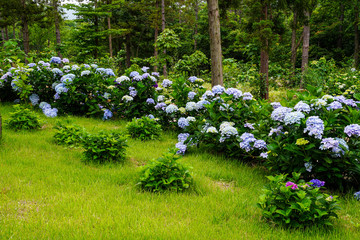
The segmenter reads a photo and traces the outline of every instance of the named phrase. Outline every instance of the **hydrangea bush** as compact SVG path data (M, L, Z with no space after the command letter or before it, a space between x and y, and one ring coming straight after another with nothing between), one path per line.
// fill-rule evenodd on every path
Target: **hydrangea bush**
M300 180L300 174L293 173L293 178L289 179L286 175L268 176L270 183L264 188L264 194L260 196L260 200L257 207L261 208L264 218L277 224L282 226L296 228L301 228L316 225L332 226L332 219L337 217L336 210L339 210L339 203L336 196L332 196L321 191L322 186L326 183L317 179L306 182L304 180Z
M266 164L270 170L277 172L288 173L296 171L302 173L306 178L311 176L323 179L329 184L339 187L343 187L346 182L356 182L356 176L353 170L354 165L358 163L359 156L359 142L356 138L360 136L358 131L359 113L359 102L341 96L335 97L326 95L319 99L314 99L308 102L300 101L292 108L284 107L277 103L273 104L274 109L271 115L272 125L267 138L269 152Z

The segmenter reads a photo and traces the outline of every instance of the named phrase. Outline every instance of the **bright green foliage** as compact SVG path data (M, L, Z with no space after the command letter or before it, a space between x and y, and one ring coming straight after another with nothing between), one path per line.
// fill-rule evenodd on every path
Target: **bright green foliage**
M267 176L270 182L264 189L265 193L260 198L258 205L263 211L263 216L267 219L272 221L279 225L290 227L300 228L314 225L315 224L332 226L331 220L333 217L337 217L336 210L339 210L339 203L336 196L331 196L320 191L320 188L312 187L312 183L307 183L303 180L299 180L300 174L293 173L293 179L287 179L286 175Z
M161 127L162 126L155 121L157 120L151 119L148 117L143 117L138 119L134 118L131 122L127 124L127 130L131 137L133 138L137 138L141 140L152 140L157 139L159 138L162 131Z
M14 109L15 111L10 114L10 119L6 121L8 127L15 130L23 130L40 129L41 127L38 117L29 109L22 107L19 105L14 105Z
M76 125L66 125L62 123L59 122L55 127L56 131L54 135L54 139L56 143L62 145L74 146L78 146L83 142L83 138L87 135L84 129Z
M150 191L156 192L175 191L175 192L182 191L189 188L193 181L192 177L188 168L181 164L176 161L181 157L177 155L175 150L171 150L170 152L165 154L161 157L148 163L147 165L142 168L140 180L138 184L144 189Z
M194 53L189 56L188 55L184 55L175 65L175 70L178 72L186 72L190 75L194 75L199 76L204 73L206 68L208 68L209 64L209 60L208 59L204 53L200 51L195 51Z
M125 160L126 154L125 148L128 146L126 138L122 134L115 132L101 132L97 134L90 134L84 138L83 145L85 150L84 155L87 162L103 163L108 162L122 162Z

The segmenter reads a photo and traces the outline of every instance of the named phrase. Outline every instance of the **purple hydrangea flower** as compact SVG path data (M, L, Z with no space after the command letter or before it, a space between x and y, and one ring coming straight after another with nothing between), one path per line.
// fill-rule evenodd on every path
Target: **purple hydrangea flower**
M360 125L358 124L352 124L347 126L346 126L344 130L344 133L348 135L350 137L354 136L359 137L360 135Z
M150 69L150 68L145 66L140 69L145 73L148 72L146 71Z
M150 75L149 73L144 73L142 76L141 74L142 80L147 78L151 76Z
M306 128L304 129L304 133L308 132L309 136L313 136L318 139L321 139L324 131L324 122L317 116L310 116L306 121Z
M181 154L184 155L186 151L187 147L183 142L180 142L178 143L174 146L178 149L177 154Z
M271 119L273 119L275 121L284 122L284 119L286 114L291 112L292 110L291 108L283 107L277 107L279 108L274 109L271 115Z
M309 181L311 182L313 187L319 188L324 186L325 185L325 181L321 181L317 179L313 179Z
M190 135L189 133L180 133L178 136L178 141L181 142L185 142Z
M189 127L189 123L188 119L187 119L183 117L179 118L178 122L178 126L183 129L185 129L188 125Z
M155 109L158 110L160 109L164 111L167 106L165 103L161 102L162 103L159 103L155 105Z
M129 76L132 78L139 75L140 74L136 71L132 71L134 72L131 72Z
M246 123L245 122L244 127L254 130L255 128L254 129L254 124L252 123Z
M268 157L268 153L266 152L262 152L260 155L261 158L263 158L267 159Z
M161 85L165 88L170 87L171 86L173 82L168 79L164 79Z
M335 101L331 103L330 103L327 108L327 110L331 110L342 109L342 104L340 102L336 101Z
M149 97L146 101L147 104L155 104L155 103L154 99L150 98Z
M272 102L271 105L272 106L274 110L280 107L282 107L282 105L278 102Z
M235 88L228 88L225 92L227 93L225 94L232 95L234 99L239 99L242 95L242 91Z
M190 76L188 80L192 83L194 83L196 81L197 77L195 76L191 76L191 78Z
M157 72L152 72L151 75L153 76L160 77L160 74Z
M193 100L195 96L196 95L198 94L192 91L191 90L188 94L188 98L191 100Z
M253 143L257 141L253 134L249 133L245 133L247 132L243 133L240 137L240 138L242 141L240 143L240 148L244 149L247 152L251 151L252 149L253 151L253 146L252 148L251 143Z
M252 100L253 99L253 95L251 93L247 92L246 91L243 95L243 99L244 101L248 100Z

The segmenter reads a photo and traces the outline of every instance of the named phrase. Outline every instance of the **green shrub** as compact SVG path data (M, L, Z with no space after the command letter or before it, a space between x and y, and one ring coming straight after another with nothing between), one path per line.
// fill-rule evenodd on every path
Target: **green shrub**
M78 146L82 143L86 133L83 128L80 127L76 125L66 125L62 123L59 123L54 127L56 131L54 135L54 139L57 144L62 145L74 146Z
M162 129L161 130L161 125L156 122L157 121L148 117L143 117L138 119L134 118L130 123L128 123L126 127L128 132L132 138L137 138L141 140L151 140L158 139L160 136Z
M122 134L114 132L101 132L97 134L90 134L84 137L83 146L85 150L84 154L85 158L85 161L90 162L100 163L111 162L124 162L126 155L127 140Z
M263 211L263 216L267 219L279 225L298 228L302 227L311 226L315 224L320 224L330 226L332 225L331 220L332 217L337 217L335 210L339 209L337 197L329 195L320 191L322 185L325 183L316 179L306 183L304 180L299 180L301 174L297 173L293 173L293 179L287 179L286 175L267 176L270 182L264 189L265 193L260 198L258 205Z
M10 113L10 119L6 121L8 127L15 130L23 130L40 129L41 127L40 122L36 114L33 113L30 109L24 108L19 105L14 105L14 112Z
M161 157L156 160L152 161L142 168L141 173L140 180L138 184L145 190L155 192L176 191L174 192L182 191L189 188L193 181L192 177L188 168L181 164L176 161L181 157L177 155L175 150L171 150L170 152L165 154Z

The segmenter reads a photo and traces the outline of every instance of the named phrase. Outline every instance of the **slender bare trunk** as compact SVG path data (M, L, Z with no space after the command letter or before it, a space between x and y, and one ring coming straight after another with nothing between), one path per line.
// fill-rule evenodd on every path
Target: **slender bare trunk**
M112 38L111 32L110 34L109 32L109 50L110 58L114 57L113 56ZM108 30L110 31L111 29L111 20L110 15L107 18ZM111 0L107 2L109 3L107 4L111 4L112 2L112 0ZM111 11L109 11L109 15L110 13L111 15Z
M356 1L354 10L355 14L354 27L355 33L354 42L354 66L357 70L359 67L359 32L358 28L359 22L359 12L358 1Z
M302 74L304 75L308 65L309 53L310 34L310 13L307 9L304 14L306 19L305 18L305 22L303 30L303 40L302 59L302 68L301 66ZM300 84L300 88L303 88L303 79L302 77Z
M99 30L99 19L97 15L95 15L95 19L94 23L95 29L95 41L94 58L97 59L98 57L98 52L99 40L97 36L97 34ZM96 11L97 5L98 7L97 2L98 4L97 0L95 0L94 5Z
M158 21L158 14L159 2L160 1L156 0L155 6L156 12L155 26L154 39L154 54L155 62L156 62L154 66L154 72L157 72L158 70L157 62L158 58L158 50L156 46L156 44L159 32Z
M165 0L162 0L161 3L162 20L162 31L164 31L166 23L165 18ZM163 66L163 73L164 77L167 77L167 66L166 61ZM165 56L166 54L166 49L163 52Z
M260 97L263 99L268 99L269 97L269 85L268 78L269 50L269 42L266 36L262 36L261 39L262 46L261 50L260 67L260 74L261 82ZM267 3L262 2L262 18L259 20L268 20L268 7Z
M2 27L1 31L2 41L2 45L5 40L5 37L4 30Z
M128 69L131 65L130 59L131 55L130 50L131 50L130 46L131 40L130 34L127 34L126 37L126 66Z
M291 57L292 71L292 75L295 75L296 61L296 51L297 53L296 44L296 33L297 19L297 15L296 11L294 11L293 16L292 34L291 39Z
M222 57L221 40L220 25L220 20L218 0L207 0L208 6L209 29L210 41L211 63L212 86L219 85L223 85L223 80Z
M13 39L16 39L15 30L16 26L15 28L15 23L13 26Z
M198 18L199 6L199 2L196 0L195 3L195 22L194 37L194 49L196 52L197 48L197 43L198 27Z
M57 52L59 57L62 58L62 55L60 49L61 42L60 27L60 23L58 9L58 4L57 0L53 0L54 16L55 29L56 37L56 46Z
M5 28L5 40L8 41L9 39L8 31L8 27L6 25Z

